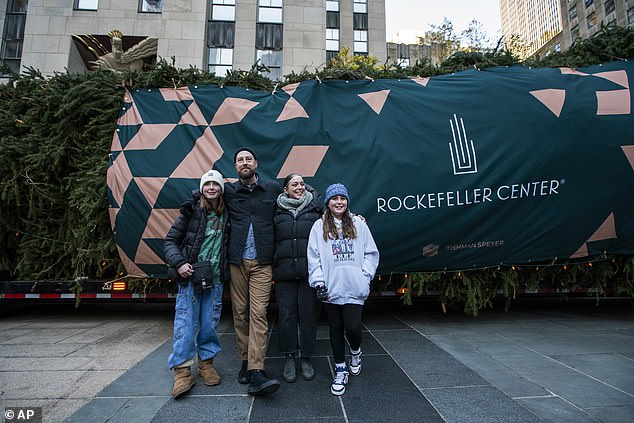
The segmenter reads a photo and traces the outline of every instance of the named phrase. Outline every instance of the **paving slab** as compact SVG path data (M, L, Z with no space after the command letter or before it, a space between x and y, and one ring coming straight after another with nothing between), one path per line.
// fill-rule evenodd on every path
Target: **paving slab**
M520 398L516 401L529 410L543 421L557 423L597 423L601 421L582 409L571 404L559 397L555 396L549 396L545 397Z
M592 378L550 358L536 355L527 356L522 360L518 360L512 357L497 357L499 361L519 374L536 383L553 393L580 407L634 405L634 396L630 395Z
M539 418L518 403L512 400L495 387L491 386L472 386L468 387L459 387L428 389L423 390L424 395L434 405L446 423L534 423L540 422Z

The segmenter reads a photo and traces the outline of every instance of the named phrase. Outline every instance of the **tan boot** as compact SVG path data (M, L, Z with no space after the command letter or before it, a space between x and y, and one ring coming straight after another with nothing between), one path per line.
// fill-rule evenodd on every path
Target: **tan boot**
M203 361L198 357L198 374L201 378L204 384L210 386L214 386L220 384L221 379L218 373L213 366L213 358L208 360Z
M172 395L175 399L179 397L191 389L195 382L192 376L191 371L191 367L175 367L174 370L174 384L173 388Z

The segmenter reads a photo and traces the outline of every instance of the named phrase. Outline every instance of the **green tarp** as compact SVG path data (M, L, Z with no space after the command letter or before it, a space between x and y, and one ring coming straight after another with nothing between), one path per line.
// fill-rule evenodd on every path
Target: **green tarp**
M304 81L270 93L232 87L194 86L176 89L134 90L126 94L113 142L108 179L108 191L114 235L122 259L129 274L164 277L167 271L162 259L162 240L178 212L179 205L198 187L200 175L213 166L230 179L237 178L232 159L236 149L246 145L257 153L260 176L278 179L293 171L303 174L307 182L323 193L328 184L340 181L348 186L352 211L365 216L381 252L380 273L467 269L491 266L561 261L600 254L634 254L634 127L630 81L634 81L634 63L616 62L582 69L530 69L518 66L466 71L432 78L349 81Z

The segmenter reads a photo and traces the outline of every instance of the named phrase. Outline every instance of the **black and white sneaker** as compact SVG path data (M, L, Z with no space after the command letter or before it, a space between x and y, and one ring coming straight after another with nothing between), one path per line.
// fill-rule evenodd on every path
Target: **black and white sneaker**
M361 371L361 367L362 363L361 357L362 353L360 349L359 350L357 354L356 354L351 351L351 357L349 366L350 372L353 375L359 375Z
M335 377L331 385L331 393L334 395L339 396L344 394L346 386L348 382L348 377L349 373L347 367L335 367Z

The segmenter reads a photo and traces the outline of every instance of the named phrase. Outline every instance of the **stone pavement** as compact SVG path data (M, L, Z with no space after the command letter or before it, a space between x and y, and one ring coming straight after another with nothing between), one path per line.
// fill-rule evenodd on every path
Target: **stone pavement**
M149 326L144 330L140 320L129 325L129 331L141 330L152 337L157 348L138 360L152 345L136 348L127 361L140 360L128 370L112 369L114 360L99 359L107 383L101 391L69 394L76 382L76 370L63 369L67 360L62 342L52 335L44 338L58 370L45 375L43 384L65 380L59 393L60 402L68 401L67 422L249 422L270 421L293 422L509 422L634 422L634 310L629 302L602 300L596 308L593 300L565 302L538 300L516 301L506 314L500 304L475 318L464 316L460 310L443 315L434 301L423 301L411 307L385 303L368 303L364 311L363 369L360 376L352 377L343 397L334 397L329 391L332 364L324 312L320 322L317 351L314 360L317 376L310 383L301 379L292 384L283 383L278 392L266 397L250 397L236 379L239 368L229 307L225 307L220 326L223 351L214 361L224 380L218 387L208 387L198 381L191 391L176 401L170 398L172 373L165 367L171 344L169 320L173 312L168 309L159 317L153 315L141 320ZM22 378L19 369L29 369L29 363L4 359L5 345L18 345L14 338L13 344L1 340L0 404L13 406L18 397L32 405L31 397L19 394L26 384L36 396L32 375ZM272 323L266 363L269 376L280 378L284 360L277 350L277 331ZM85 346L88 352L101 348L116 349L107 338ZM80 350L70 353L79 367L86 366ZM59 421L60 411L52 417L45 406L44 421ZM5 318L0 320L3 337L8 327ZM13 390L13 385L30 377L30 381ZM74 396L84 401L82 407L72 403ZM273 305L270 317L273 323L277 313ZM16 336L19 326L9 330Z
M164 366L171 347L169 341L101 392L67 421L124 421L128 422L225 421L405 422L411 421L430 422L630 422L634 420L634 315L631 309L604 304L597 310L590 304L573 307L558 302L542 308L533 306L513 308L510 312L484 312L474 319L458 313L441 315L433 302L411 308L381 304L367 304L364 315L363 368L360 376L351 378L345 395L338 398L329 393L332 363L329 353L326 321L321 322L315 364L318 377L310 382L299 380L293 384L282 383L280 390L272 396L253 398L245 394L245 387L235 381L239 366L230 319L224 317L221 328L224 353L215 361L224 378L219 387L208 387L199 382L188 395L177 401L170 399L171 375ZM283 359L276 349L277 334L273 323L266 365L270 376L280 378Z

